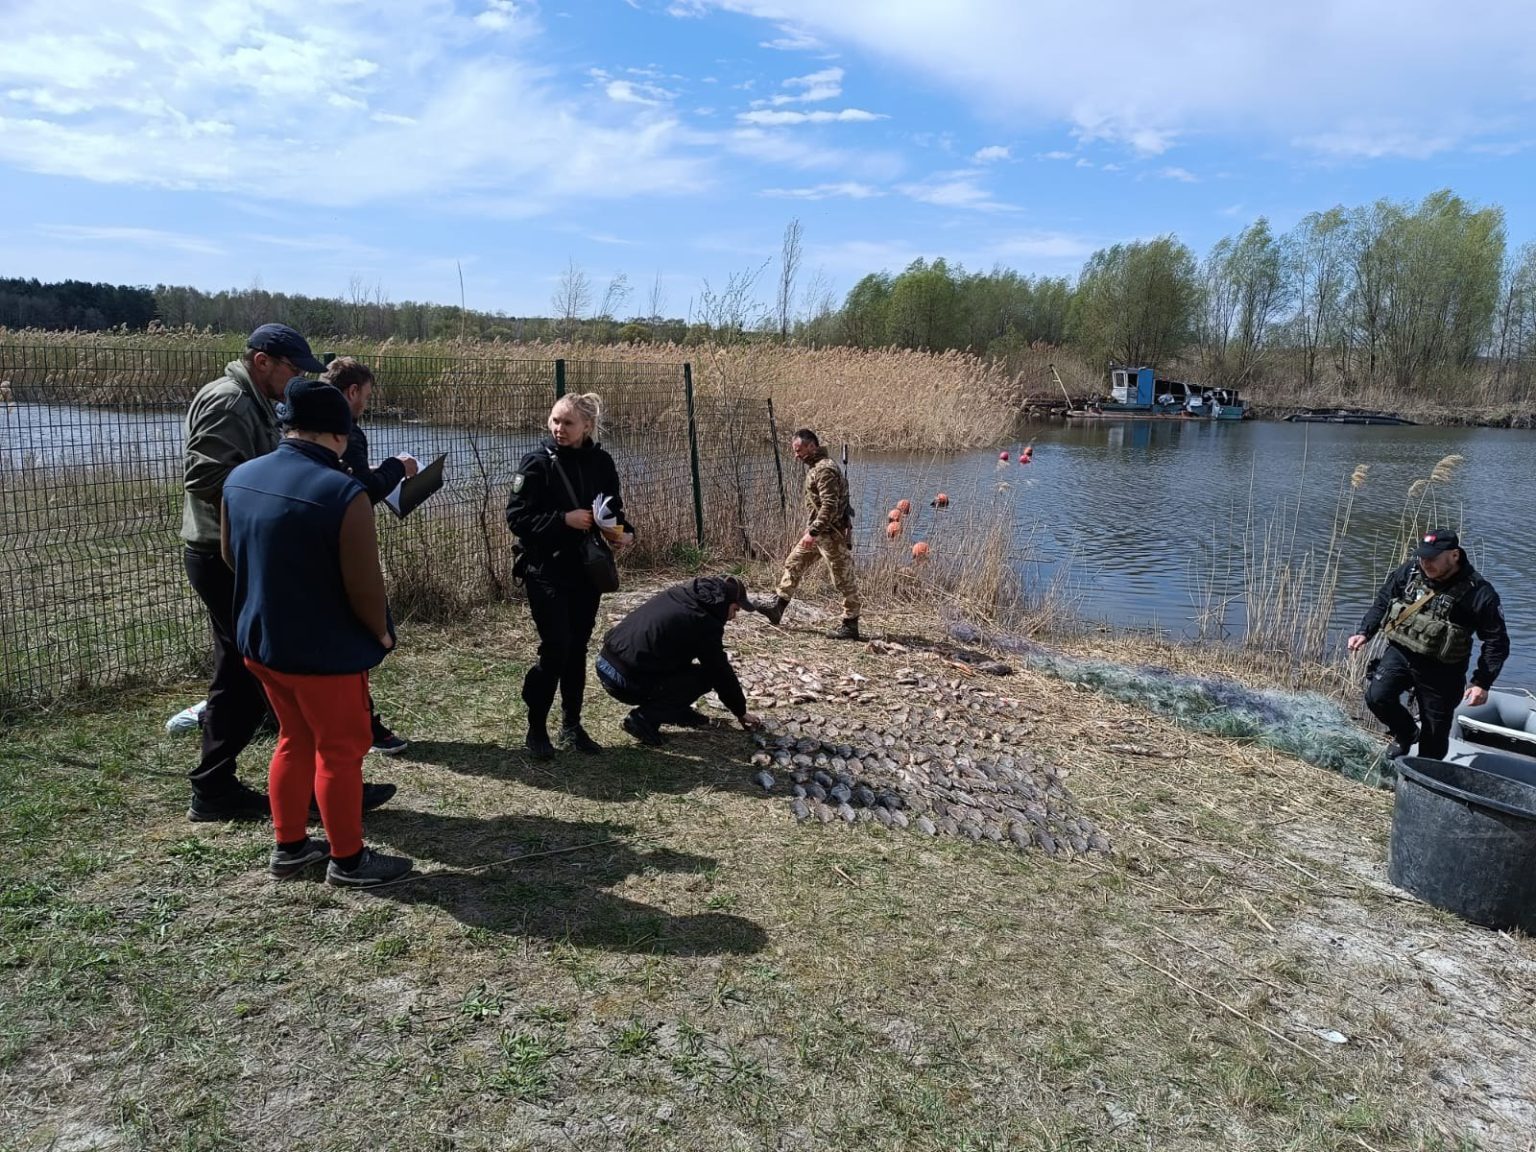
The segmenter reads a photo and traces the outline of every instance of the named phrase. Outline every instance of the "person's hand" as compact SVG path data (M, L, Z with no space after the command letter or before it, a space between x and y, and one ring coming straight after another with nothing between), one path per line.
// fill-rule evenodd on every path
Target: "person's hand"
M759 729L763 726L763 722L761 718L750 712L746 712L739 718L739 722L744 730L753 731Z
M1366 636L1362 634L1356 634L1349 637L1346 645L1349 652L1356 652L1363 648L1368 641Z
M1466 689L1463 699L1466 704L1474 706L1486 703L1488 696L1488 691L1483 687L1473 684Z
M386 651L392 651L396 644L395 638L390 634L386 632L378 635L377 638Z
M816 546L816 540L810 533L806 533L801 539L798 546L801 550L808 551L814 550Z
M420 466L418 461L414 457L407 453L403 453L395 457L403 463L405 477L410 478L416 476L419 471Z
M594 517L590 510L582 509L577 509L566 513L564 517L565 522L569 527L582 531L590 530L594 523Z
M634 545L635 539L634 533L621 531L616 536L611 538L616 550L621 552L626 551Z

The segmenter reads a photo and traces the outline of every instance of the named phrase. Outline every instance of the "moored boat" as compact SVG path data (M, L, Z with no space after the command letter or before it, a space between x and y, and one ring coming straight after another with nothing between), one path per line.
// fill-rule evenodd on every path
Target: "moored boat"
M1091 402L1083 408L1068 409L1066 416L1077 419L1194 420L1237 421L1249 415L1247 404L1235 389L1206 387L1168 378L1158 378L1152 368L1112 365L1110 398Z
M1310 422L1345 424L1414 426L1415 422L1388 412L1349 408L1306 408L1285 417L1288 422Z

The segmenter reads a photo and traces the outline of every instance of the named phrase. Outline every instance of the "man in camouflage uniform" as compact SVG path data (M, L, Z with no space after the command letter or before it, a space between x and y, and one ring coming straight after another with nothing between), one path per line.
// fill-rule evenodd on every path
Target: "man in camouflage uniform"
M773 604L754 606L774 624L778 624L798 585L819 557L825 560L832 580L843 599L843 619L839 627L828 635L832 638L858 640L861 607L851 549L851 509L846 478L819 443L817 435L808 428L795 432L791 448L796 459L807 466L804 495L808 529L786 560Z
M1458 703L1483 704L1509 653L1510 645L1498 594L1465 558L1455 531L1435 528L1422 537L1413 557L1394 571L1382 586L1356 634L1348 639L1349 651L1358 651L1380 630L1389 643L1371 671L1366 692L1366 704L1394 736L1389 756L1405 755L1416 742L1419 756L1438 760L1446 755L1454 712ZM1402 703L1403 692L1411 690L1418 702L1418 724ZM1466 677L1475 637L1482 642L1479 657L1468 686Z

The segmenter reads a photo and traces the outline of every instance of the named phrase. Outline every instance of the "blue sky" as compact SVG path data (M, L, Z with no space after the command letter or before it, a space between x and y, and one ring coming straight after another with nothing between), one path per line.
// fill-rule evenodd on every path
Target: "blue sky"
M700 289L776 257L785 223L798 216L805 232L802 280L841 295L863 274L937 255L973 267L1070 276L1095 247L1173 231L1199 251L1262 214L1283 231L1312 209L1422 196L1442 186L1506 210L1513 245L1536 239L1536 5L1526 0L1296 0L1284 6L1198 0L543 0L5 0L0 57L0 275L281 290L343 296L357 280L393 298L456 302L460 263L471 307L547 315L559 275L572 260L601 289L619 271L635 289L625 312L645 312L659 276L664 313L685 316Z

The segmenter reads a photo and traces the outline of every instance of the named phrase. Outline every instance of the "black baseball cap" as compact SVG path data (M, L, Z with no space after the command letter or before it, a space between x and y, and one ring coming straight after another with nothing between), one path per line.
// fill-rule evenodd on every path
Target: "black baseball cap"
M302 372L319 373L324 371L325 365L315 358L308 343L300 333L287 325L272 323L262 325L252 332L247 342L249 348L288 360Z
M1430 558L1460 547L1458 535L1452 530L1440 528L1428 531L1421 537L1415 554L1417 558Z
M278 418L287 426L297 430L346 436L350 434L353 424L350 406L345 396L333 385L302 377L294 377L286 386L283 400L278 406Z

